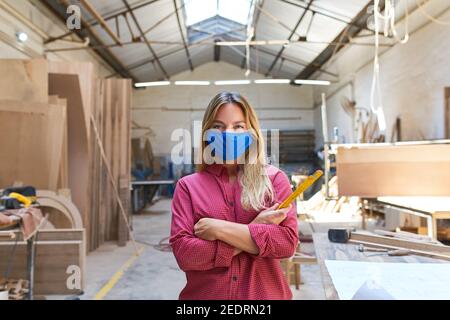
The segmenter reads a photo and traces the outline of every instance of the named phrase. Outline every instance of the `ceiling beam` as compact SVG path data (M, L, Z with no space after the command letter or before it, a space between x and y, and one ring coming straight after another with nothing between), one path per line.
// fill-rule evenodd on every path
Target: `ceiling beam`
M283 55L280 58L292 63L305 67L308 65L308 62L297 59ZM271 56L275 58L276 54L267 50L263 49L260 47L258 47L257 51ZM322 71L323 73L333 77L338 78L338 75L334 73L328 71L324 69L320 69L321 73ZM256 50L255 48L252 49Z
M190 55L184 35L180 20L179 14L178 11L179 10L176 1L178 0L173 0L174 5L175 9L176 16L180 34L182 39L183 44L186 54L188 61L189 66L191 71L195 70L194 69Z
M139 82L127 69L122 63L114 54L110 49L106 48L97 48L93 50L113 69L124 78L131 78L135 82ZM101 39L99 35L94 31L82 17L81 19L81 24L82 28L78 30L75 29L74 32L82 39L89 37L91 44L96 45L104 46L105 44ZM44 5L58 17L64 24L66 20L66 12L67 6L71 4L66 0L57 1L47 0L40 0Z
M304 10L296 24L292 30L288 38L289 42L296 33L296 31L297 29L303 20L307 13L314 0L310 0L307 6ZM268 76L269 75L279 59L285 49L285 47L283 46L278 53L270 66L267 72L266 71L266 76Z
M373 5L373 1L371 0L364 7L352 20L344 30L333 40L331 44L326 47L316 58L297 75L296 79L308 79L326 63L331 57L342 49L345 45L349 43L351 38L356 35L364 29L364 24L366 24L369 17L374 14L368 10L371 5ZM380 11L383 11L386 3L382 0L380 3Z
M105 21L118 17L127 13L128 11L128 9L124 9L126 10L121 10L115 13L110 13L112 14L105 13L104 16L105 16L104 19ZM150 5L159 1L161 0L150 0L137 5L131 5L131 9L134 10L136 10ZM97 21L93 21L91 25L92 26L99 24Z
M89 1L90 0L80 0L83 5L88 12L99 22L102 27L110 36L113 39L116 44L120 45L121 43L120 39L117 36L108 25L104 19L103 19L102 15L98 13L98 12L92 5Z
M133 9L129 5L127 0L122 0L127 9L131 16L135 24L139 31L141 37L144 41L146 45L151 53L163 74L166 79L169 79L170 77L161 63L156 53L148 41L148 40L143 31L134 13Z
M288 0L278 0L280 1L291 5L294 6L302 8L312 12L313 14L317 14L346 24L352 24L352 20L350 22L332 15L330 14L325 13L316 9L312 8L307 9L307 6L304 5L299 3L295 3ZM373 30L371 30L365 26L362 26L364 30L367 30L373 32ZM333 14L337 14L328 10L327 11ZM327 10L322 8L321 8L321 10Z

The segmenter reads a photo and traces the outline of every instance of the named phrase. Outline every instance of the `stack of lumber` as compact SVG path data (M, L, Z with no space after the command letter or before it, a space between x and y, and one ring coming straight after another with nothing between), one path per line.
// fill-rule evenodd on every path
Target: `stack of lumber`
M325 214L344 214L349 216L360 215L360 199L357 197L348 197L344 196L338 197L337 184L337 178L335 175L329 182L329 190L330 198L326 198L325 187L324 185L322 189L306 201L302 201L298 207L300 212L304 211L310 215Z
M123 245L128 238L128 230L124 216L129 218L130 194L129 190L130 178L130 138L131 81L123 79L99 79L93 64L81 62L55 62L42 59L33 60L0 60L0 144L5 152L0 152L0 188L16 185L32 185L41 190L47 190L63 194L74 203L81 215L83 226L86 230L88 251L92 251L105 241L114 240ZM123 203L125 215L119 214L118 201ZM106 156L100 156L103 149Z
M99 81L99 104L92 116L92 126L96 125L91 132L92 159L91 166L91 190L92 196L90 222L91 228L91 248L96 248L105 241L112 240L117 240L119 245L124 245L129 238L128 229L117 200L117 194L123 206L126 210L127 220L130 218L131 200L130 188L131 154L131 81L127 79L107 79ZM105 156L108 161L104 162L102 156L102 147ZM111 183L111 174L115 183Z
M49 92L67 98L68 103L69 169L68 179L73 201L81 212L87 236L88 250L93 251L106 241L118 241L118 245L124 245L128 239L128 227L123 216L119 211L118 201L122 202L127 220L130 216L130 179L131 99L131 81L127 79L99 79L92 63L75 62L49 62Z
M392 232L381 230L375 230L375 234L365 231L352 232L350 236L350 242L375 247L394 250L403 249L407 250L412 254L430 257L439 259L448 260L450 261L450 247L442 244L426 236L401 231L399 232Z

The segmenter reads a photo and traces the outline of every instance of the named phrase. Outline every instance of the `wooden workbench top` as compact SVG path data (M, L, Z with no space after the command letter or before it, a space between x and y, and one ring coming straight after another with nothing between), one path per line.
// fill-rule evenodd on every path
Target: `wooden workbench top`
M431 258L413 255L403 256L391 256L380 254L382 255L370 256L375 252L358 252L358 245L349 243L343 244L330 242L326 233L315 233L313 236L314 245L318 264L320 268L321 276L326 298L328 300L338 300L339 298L338 294L334 286L325 264L325 260L363 261L372 262L387 262L420 263L445 263L445 261Z

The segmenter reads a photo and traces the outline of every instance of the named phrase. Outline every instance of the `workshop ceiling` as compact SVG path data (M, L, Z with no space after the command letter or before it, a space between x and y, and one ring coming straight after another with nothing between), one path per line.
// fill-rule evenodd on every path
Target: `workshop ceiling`
M82 30L76 30L79 36L91 38L90 44L122 76L131 77L136 81L150 81L167 79L185 70L191 70L210 61L224 61L243 68L243 76L246 68L246 47L215 45L218 41L245 41L248 37L249 26L254 28L254 41L263 40L290 40L290 44L250 45L250 68L270 77L279 78L310 78L328 60L333 53L342 47L339 42L345 43L360 31L367 30L366 21L370 14L367 9L372 1L366 0L347 0L343 1L327 0L151 0L92 0L88 1L72 0L55 1L41 0L64 20L67 16L66 9L68 5L75 4L80 7L84 24ZM119 39L119 44L86 6L85 2L91 5L101 16L109 28ZM332 72L325 72L323 76L333 79ZM201 13L199 8L205 8Z

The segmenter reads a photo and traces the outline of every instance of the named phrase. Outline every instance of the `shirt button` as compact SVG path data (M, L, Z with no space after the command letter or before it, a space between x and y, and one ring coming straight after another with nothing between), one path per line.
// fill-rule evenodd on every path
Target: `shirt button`
M238 279L238 277L237 276L233 276L232 279L233 281L237 281Z

